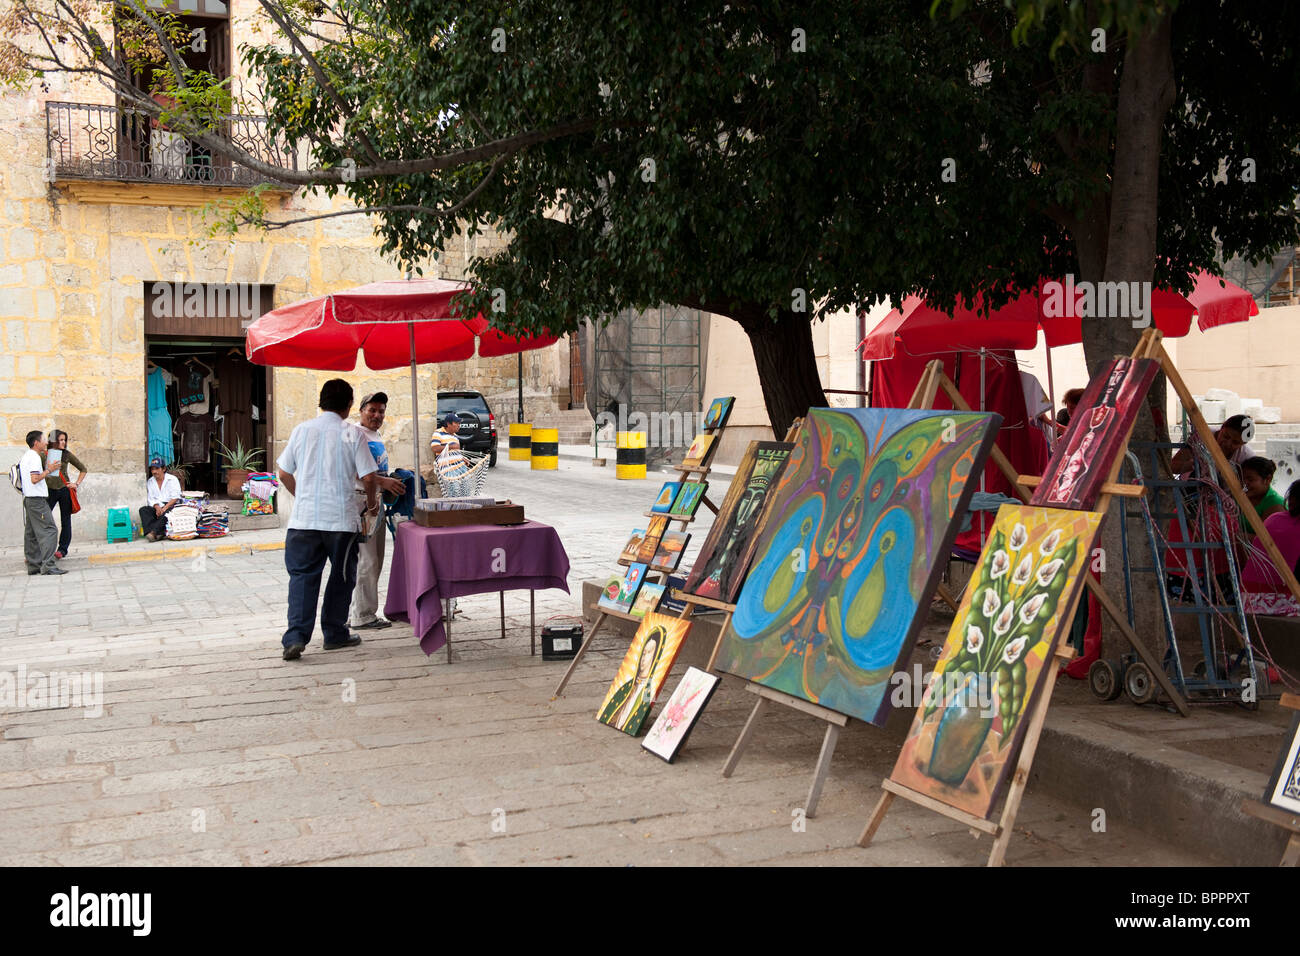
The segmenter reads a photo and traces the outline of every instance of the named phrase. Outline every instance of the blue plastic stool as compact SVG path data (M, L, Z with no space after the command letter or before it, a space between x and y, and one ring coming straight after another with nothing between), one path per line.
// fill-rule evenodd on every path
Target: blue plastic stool
M119 540L132 541L134 537L134 525L132 521L130 508L109 508L107 523L107 539L109 543Z

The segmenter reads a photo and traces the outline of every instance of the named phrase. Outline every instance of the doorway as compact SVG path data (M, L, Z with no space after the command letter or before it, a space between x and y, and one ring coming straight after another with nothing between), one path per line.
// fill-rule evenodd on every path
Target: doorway
M254 449L261 452L252 471L267 469L272 439L269 414L270 384L269 368L248 362L243 338L217 337L204 339L146 336L147 457L160 456L179 473L185 490L206 492L216 498L226 498L224 450Z

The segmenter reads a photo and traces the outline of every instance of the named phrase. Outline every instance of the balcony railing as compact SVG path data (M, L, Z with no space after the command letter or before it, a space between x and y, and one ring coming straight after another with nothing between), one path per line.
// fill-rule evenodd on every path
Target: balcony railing
M213 186L251 186L276 180L213 153L199 144L155 125L146 113L130 108L89 104L50 102L46 106L48 156L54 179L66 179L185 184ZM267 130L266 117L233 115L223 118L219 131L244 151L262 161L285 169L298 169L296 152L284 143L274 141Z

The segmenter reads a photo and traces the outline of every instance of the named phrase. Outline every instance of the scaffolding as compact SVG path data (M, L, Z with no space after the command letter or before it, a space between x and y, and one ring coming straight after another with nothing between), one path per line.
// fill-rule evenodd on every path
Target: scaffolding
M668 305L643 311L625 310L616 315L603 327L592 330L593 344L586 383L587 408L598 422L618 421L617 430L647 430L647 461L670 459L675 446L692 441L698 423L696 419L703 405L703 368L702 313L698 310ZM644 415L648 427L632 416Z

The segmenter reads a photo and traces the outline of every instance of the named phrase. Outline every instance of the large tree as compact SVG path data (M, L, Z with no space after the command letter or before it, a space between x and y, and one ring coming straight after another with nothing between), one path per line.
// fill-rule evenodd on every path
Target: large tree
M957 5L932 17L929 3L829 0L821 4L684 2L620 7L583 0L258 0L277 40L243 49L273 131L309 147L312 169L277 174L287 183L343 191L359 208L376 212L384 250L416 268L462 229L492 228L509 239L504 251L472 263L479 305L503 328L567 330L588 318L669 301L733 317L749 335L775 430L824 398L813 359L810 322L834 309L919 290L941 303L982 292L993 303L1045 275L1185 285L1189 272L1214 265L1216 253L1262 255L1300 237L1295 203L1300 72L1287 42L1300 25L1296 3L1015 0ZM0 53L0 64L94 71L122 95L132 66L93 24L88 0L14 0L7 35L36 30L37 44ZM211 115L227 105L225 88L185 69L172 54L179 35L141 0L121 0L135 35L124 57L151 61L172 97L169 125L257 170L276 173L223 139ZM1085 346L1092 363L1129 347L1136 333L1128 320L1086 324ZM236 215L275 226L253 200ZM138 108L157 112L157 103L126 91Z

